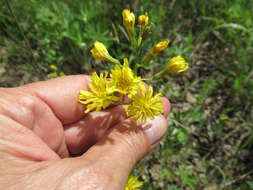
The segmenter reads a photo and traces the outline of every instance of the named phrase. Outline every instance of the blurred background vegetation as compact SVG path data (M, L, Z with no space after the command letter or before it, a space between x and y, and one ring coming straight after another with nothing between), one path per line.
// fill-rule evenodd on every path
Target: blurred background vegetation
M96 0L0 0L0 86L5 87L17 86L30 82L46 79L53 76L76 74L88 74L94 71L101 71L111 66L106 63L96 62L90 57L90 50L94 41L98 40L106 44L113 56L121 59L129 53L126 43L126 39L122 32L121 10L127 7L137 15L147 12L152 23L151 32L144 46L148 50L155 43L161 40L167 39L171 40L171 46L152 62L146 75L151 75L163 67L168 57L182 55L190 64L190 69L184 73L172 77L168 76L162 81L154 81L156 88L169 98L173 106L169 123L170 127L167 134L158 147L137 166L133 171L145 184L142 189L151 190L184 190L193 189L216 190L224 189L247 190L253 189L253 75L253 0L247 0L155 0L151 1L137 0ZM49 66L54 63L58 69Z

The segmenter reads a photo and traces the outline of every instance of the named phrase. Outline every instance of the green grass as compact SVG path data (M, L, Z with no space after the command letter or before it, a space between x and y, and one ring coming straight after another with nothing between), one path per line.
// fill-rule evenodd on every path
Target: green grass
M156 88L169 98L173 105L173 111L170 115L169 130L156 151L139 164L134 171L145 183L144 189L168 189L172 190L213 188L214 189L253 189L252 174L253 165L251 164L253 141L253 76L252 71L253 53L253 4L251 0L223 0L201 1L197 0L181 1L171 1L161 0L148 1L140 0L119 2L115 0L95 1L88 0L84 1L70 0L65 1L53 0L49 1L35 0L22 1L18 0L9 1L15 15L12 15L5 1L3 0L0 9L0 61L7 72L0 77L0 86L16 86L15 80L27 75L26 80L22 79L24 83L34 81L34 75L41 80L46 78L50 72L49 65L54 64L67 74L89 73L93 71L108 69L110 65L93 61L90 55L91 46L95 40L99 40L107 45L112 55L121 59L130 52L124 43L128 41L122 33L121 18L121 9L130 8L137 14L148 12L152 24L151 32L144 47L148 51L154 43L168 38L171 42L171 46L162 54L154 60L147 75L160 70L166 63L165 59L177 55L182 55L191 63L190 68L186 73L171 77L167 77L162 81L155 81ZM30 50L25 42L26 38L31 48ZM38 75L38 64L40 69L40 75Z

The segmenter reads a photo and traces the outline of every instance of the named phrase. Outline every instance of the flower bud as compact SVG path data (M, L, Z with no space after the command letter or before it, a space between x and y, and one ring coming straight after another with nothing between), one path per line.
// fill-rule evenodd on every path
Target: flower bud
M65 76L67 75L63 72L61 72L60 71L59 76Z
M47 75L49 79L50 78L54 78L58 77L58 76L57 72L52 72Z
M123 20L123 24L124 26L127 30L129 34L132 34L133 33L133 29L135 24L135 15L127 9L124 9L122 12Z
M52 64L48 67L52 70L57 71L58 69L58 67L54 64Z
M183 57L179 56L175 56L177 57L174 57L170 60L168 61L167 70L169 73L173 74L182 72L188 69L188 64Z
M103 43L96 41L95 40L94 46L95 47L91 49L91 52L95 60L99 61L103 61L103 60L112 62L112 63L116 64L120 64L120 62L116 59L114 58L109 54L107 49Z
M94 46L95 47L91 49L91 52L93 56L95 59L96 60L100 61L104 60L108 60L109 58L110 57L111 57L107 50L107 49L104 44L98 41L95 41Z
M147 15L141 15L138 17L139 25L141 26L141 30L144 30L148 24L148 21L149 19Z
M151 51L151 55L154 56L155 56L160 52L167 48L169 43L169 40L164 41L160 42L154 46L153 47Z

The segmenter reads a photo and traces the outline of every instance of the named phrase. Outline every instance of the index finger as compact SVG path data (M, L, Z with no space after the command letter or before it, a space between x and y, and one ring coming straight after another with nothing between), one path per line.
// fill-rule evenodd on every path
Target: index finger
M43 101L49 106L56 116L64 125L73 123L79 121L84 115L83 110L85 109L85 105L80 104L78 100L79 91L80 89L87 90L89 89L88 84L92 81L88 75L73 75L69 76L33 83L29 84L19 88L38 97ZM167 115L170 109L170 103L166 98L162 98L164 109L164 115Z
M75 122L79 120L83 117L83 113L84 105L81 105L78 101L79 89L88 90L88 85L91 81L89 76L85 75L73 75L39 82L33 83L20 87L23 90L36 96L46 103L52 110L58 119L64 124L69 124Z

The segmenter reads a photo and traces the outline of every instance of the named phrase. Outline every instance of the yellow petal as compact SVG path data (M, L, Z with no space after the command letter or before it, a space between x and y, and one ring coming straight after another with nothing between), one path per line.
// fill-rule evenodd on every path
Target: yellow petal
M141 15L138 17L139 25L140 25L142 30L146 29L145 28L148 24L149 17L146 15Z
M95 41L94 46L95 47L91 49L91 52L94 58L99 61L99 60L103 61L101 60L109 60L107 59L111 56L110 55L107 50L107 49L104 44L98 41Z
M170 41L168 40L164 41L158 43L154 46L153 47L151 53L154 57L155 56L160 52L167 48L169 44Z
M189 66L187 65L189 65L185 60L183 57L179 56L175 57L172 58L172 59L168 61L168 65L167 68L168 72L173 74L182 72L188 69Z
M130 35L131 34L132 34L135 23L135 15L127 9L125 9L122 11L123 23L124 27L126 28Z

